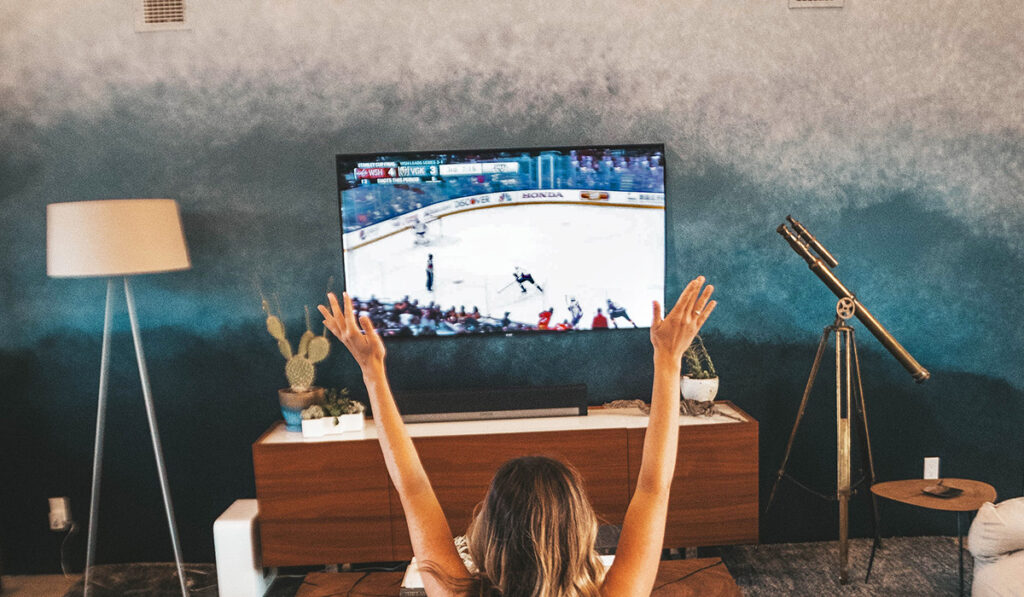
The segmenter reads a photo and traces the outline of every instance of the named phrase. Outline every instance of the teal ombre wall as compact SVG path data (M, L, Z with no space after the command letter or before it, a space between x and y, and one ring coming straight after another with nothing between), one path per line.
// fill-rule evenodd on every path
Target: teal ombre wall
M60 537L46 530L46 496L68 495L78 522L86 523L104 291L103 280L48 279L45 274L45 205L50 202L119 197L172 197L181 203L194 268L186 272L137 278L135 289L186 560L213 561L211 522L236 498L254 496L249 444L277 418L275 389L283 384L280 359L263 327L254 282L278 295L295 331L303 304L319 301L329 276L341 274L333 157L335 153L590 143L666 142L669 169L668 296L699 272L716 284L720 303L706 335L723 378L721 393L761 420L762 493L767 496L822 327L831 322L835 299L773 230L788 213L805 222L839 258L838 275L934 376L921 387L857 323L878 473L885 480L920 475L922 456L942 456L943 474L988 480L1005 497L1020 495L1024 464L1024 381L1021 271L1024 267L1024 7L1018 1L900 2L848 0L845 8L788 10L785 0L669 3L577 2L190 2L190 31L135 33L132 1L0 3L0 545L8 572L55 571ZM648 393L651 365L645 334L629 331L599 343L589 336L494 339L393 345L389 350L394 385L409 388L586 382L594 402ZM100 562L171 559L123 306L115 335L99 552ZM802 429L790 471L825 489L832 478L830 379L824 376ZM834 538L835 511L788 488L762 523L762 541ZM952 519L894 507L883 510L885 533L953 533ZM323 384L360 386L354 366L337 346L319 373ZM854 502L854 533L868 533L865 502ZM80 562L85 537L73 539L72 560Z

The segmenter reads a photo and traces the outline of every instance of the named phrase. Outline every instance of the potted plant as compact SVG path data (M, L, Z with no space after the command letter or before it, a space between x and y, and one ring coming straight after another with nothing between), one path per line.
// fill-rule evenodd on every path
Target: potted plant
M318 437L329 434L338 434L350 431L360 431L364 428L365 420L364 416L365 404L350 399L348 388L336 389L332 388L326 391L326 398L322 404L315 404L308 407L301 412L301 429L304 437Z
M699 402L712 402L716 396L719 384L719 380L712 361L701 337L697 335L691 345L684 354L683 361L687 372L682 376L680 386L683 399Z
M306 330L302 335L298 343L297 350L293 351L286 337L285 326L280 318L271 312L268 301L264 297L262 307L267 316L266 323L267 330L277 342L278 348L286 360L285 373L290 387L278 390L282 413L289 431L301 431L301 411L311 405L323 402L324 389L313 385L315 374L315 364L324 360L329 352L329 342L326 336L326 327L322 335L316 335L311 329L309 309L305 306L305 316Z

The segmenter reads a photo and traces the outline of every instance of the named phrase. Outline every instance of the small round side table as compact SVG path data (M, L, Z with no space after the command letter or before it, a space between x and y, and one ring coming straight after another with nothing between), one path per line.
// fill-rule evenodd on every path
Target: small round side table
M871 486L871 492L879 497L927 509L957 512L957 533L959 545L959 595L964 595L963 532L961 519L963 512L974 512L987 502L994 502L997 496L995 489L987 483L965 479L948 478L943 480L931 479L918 479L900 480L877 483ZM924 492L924 488L940 484L945 486L963 490L959 495L948 497L939 497ZM877 537L871 551L866 579L870 574L878 542Z

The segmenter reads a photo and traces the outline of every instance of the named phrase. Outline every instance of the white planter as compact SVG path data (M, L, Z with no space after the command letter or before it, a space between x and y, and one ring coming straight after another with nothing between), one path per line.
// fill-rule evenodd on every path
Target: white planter
M687 376L682 376L680 386L681 394L684 399L702 402L713 401L717 394L719 383L719 378L703 379L693 379Z
M319 437L332 434L340 434L345 432L360 431L364 429L365 421L363 413L355 413L336 417L328 416L317 419L302 419L302 431L303 437Z

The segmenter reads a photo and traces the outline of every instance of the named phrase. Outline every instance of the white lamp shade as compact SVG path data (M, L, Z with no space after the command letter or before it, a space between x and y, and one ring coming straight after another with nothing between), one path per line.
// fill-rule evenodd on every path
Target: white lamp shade
M47 274L53 277L105 277L181 270L190 268L190 261L185 241L177 201L170 199L115 199L47 204Z

